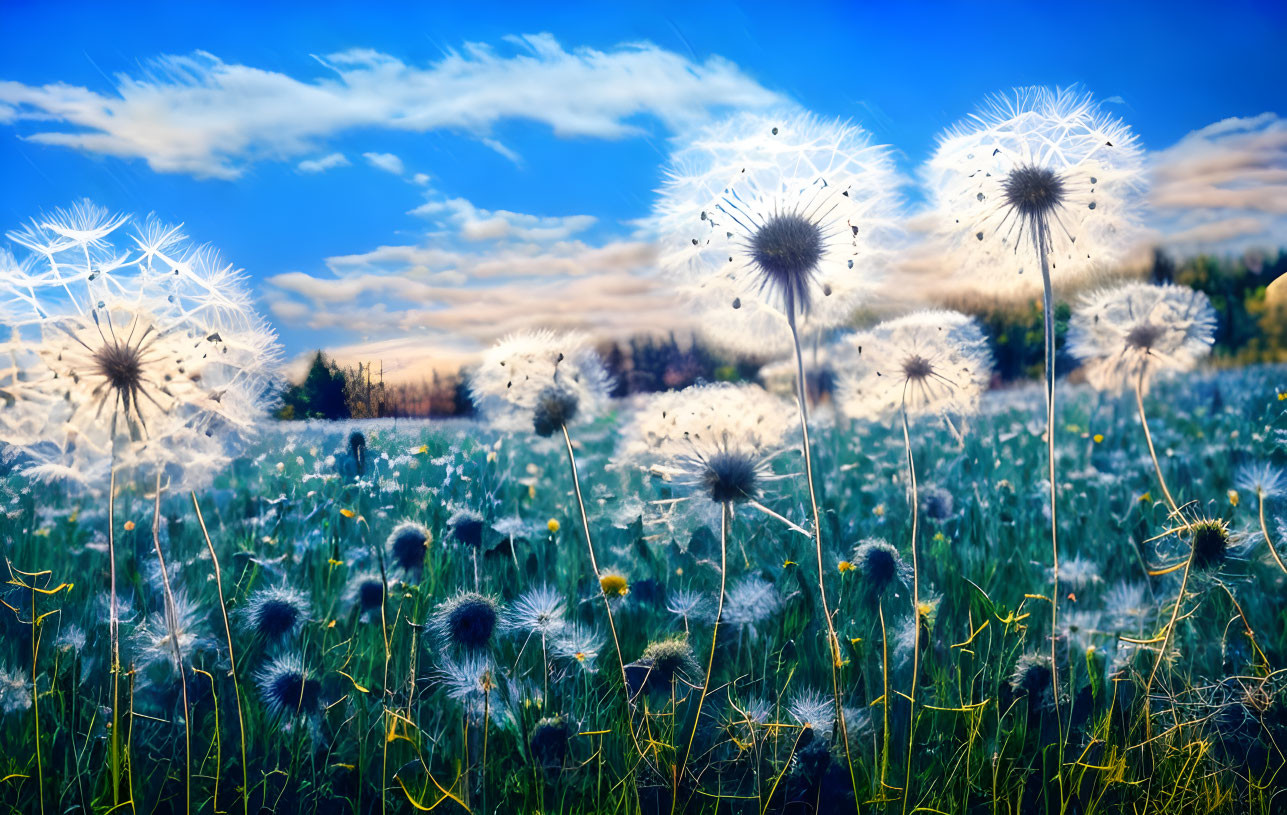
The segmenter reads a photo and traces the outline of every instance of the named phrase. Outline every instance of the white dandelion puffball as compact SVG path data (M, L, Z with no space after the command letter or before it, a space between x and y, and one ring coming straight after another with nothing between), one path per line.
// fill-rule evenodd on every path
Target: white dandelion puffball
M988 99L980 110L940 136L937 150L922 171L931 200L935 239L961 277L990 290L1026 297L1042 291L1042 278L1038 241L1044 243L1052 277L1067 281L1115 262L1136 238L1144 183L1142 152L1130 128L1105 113L1088 94L1066 89L1027 88Z
M837 377L837 401L844 413L852 418L881 419L905 408L910 416L935 412L973 413L991 378L991 354L985 337L975 321L960 312L932 310L919 312L884 322L872 329L842 338L832 358Z
M85 203L57 212L8 237L29 253L12 267L0 266L0 296L10 334L0 345L0 441L18 455L22 473L45 480L66 480L96 491L105 489L110 468L131 468L148 480L164 469L172 489L203 485L230 457L237 445L267 413L278 382L278 349L274 334L252 309L235 273L225 266L222 275L204 278L205 266L179 260L163 274L150 267L137 235L123 241L115 233L128 221ZM176 257L214 257L209 249L186 251L173 240Z
M791 318L802 333L832 328L849 320L888 263L898 232L895 219L900 181L889 148L871 144L868 134L857 126L797 113L770 115L744 113L705 128L675 152L653 216L662 246L660 264L697 308L700 328L708 341L731 352L751 356L777 356L792 348Z
M555 333L546 329L509 334L484 353L481 363L469 374L469 386L474 404L495 428L509 431L534 431L548 437L576 419L591 419L603 411L612 386L612 380L585 336L578 333Z
M799 421L795 406L753 384L718 383L692 386L679 391L662 392L650 396L623 429L615 458L620 463L664 462L691 455L696 450L728 443L735 447L772 448L780 445L788 433Z
M1086 295L1074 311L1069 324L1068 347L1073 356L1083 362L1087 379L1094 387L1104 390L1120 390L1141 385L1146 390L1152 374L1191 370L1209 353L1214 339L1216 315L1205 294L1181 285L1156 285L1136 282Z

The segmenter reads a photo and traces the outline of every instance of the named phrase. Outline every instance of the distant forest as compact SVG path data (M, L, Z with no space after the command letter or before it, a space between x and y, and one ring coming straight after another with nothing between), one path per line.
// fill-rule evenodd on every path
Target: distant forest
M1200 256L1177 263L1160 251L1155 254L1149 275L1153 283L1179 283L1206 292L1219 316L1214 352L1216 364L1235 365L1263 362L1287 362L1287 293L1267 298L1267 286L1287 271L1287 251L1272 257L1252 254L1230 259ZM318 350L303 380L286 388L278 417L284 419L315 418L444 417L470 415L473 411L463 370L417 383L385 383L379 361L344 368ZM758 363L729 359L703 346L696 339L647 337L603 344L599 350L615 382L615 396L682 388L698 382L754 380L761 370ZM1039 303L992 308L960 307L977 317L990 338L994 356L996 385L1041 376L1043 326ZM1057 346L1061 348L1072 306L1062 301L1056 305ZM825 368L811 387L816 393L825 391L827 378ZM1063 356L1057 366L1066 371L1075 366L1071 359Z

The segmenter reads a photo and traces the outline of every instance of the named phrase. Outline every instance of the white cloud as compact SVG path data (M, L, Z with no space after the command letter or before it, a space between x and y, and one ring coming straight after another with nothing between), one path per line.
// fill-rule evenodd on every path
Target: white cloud
M512 160L519 158L490 136L493 124L518 118L546 125L558 136L615 139L639 133L638 116L654 117L672 131L703 119L718 109L766 107L783 101L722 57L698 62L648 43L619 45L610 49L564 48L549 33L506 37L510 53L500 53L487 45L471 43L428 65L412 65L374 50L355 49L317 58L325 74L302 78L263 68L225 62L208 52L158 57L138 76L118 74L110 91L102 92L58 82L38 86L0 80L0 123L23 126L27 140L96 154L145 160L154 171L233 179L256 161L293 159L315 151L334 135L364 127L415 132L450 130L470 134Z
M372 166L395 175L401 175L405 169L402 160L396 155L389 153L364 152L363 156Z
M424 173L416 173L411 180L417 185L424 186L428 184L431 180L429 175Z
M1155 215L1155 225L1165 246L1181 251L1225 252L1254 247L1277 248L1287 244L1287 121L1275 114L1267 113L1252 117L1233 117L1189 133L1175 145L1151 155L1153 186L1150 198Z
M289 271L266 280L268 308L279 321L336 335L336 345L326 349L346 361L386 359L386 379L392 362L393 378L419 378L430 367L453 367L509 331L532 327L578 328L604 339L690 329L688 314L672 290L654 274L657 250L649 240L612 239L596 244L578 236L596 222L590 215L548 216L478 208L466 199L432 198L415 211L432 222L433 229L423 244L381 246L367 252L327 258L328 275Z
M318 159L301 161L297 166L298 170L305 173L320 173L335 167L344 166L348 166L350 162L343 153L335 152Z

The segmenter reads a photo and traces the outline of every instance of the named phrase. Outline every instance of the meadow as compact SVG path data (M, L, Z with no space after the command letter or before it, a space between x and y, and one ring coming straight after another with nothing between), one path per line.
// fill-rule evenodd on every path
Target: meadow
M113 745L106 591L108 503L10 475L4 480L0 538L9 573L0 601L0 798L11 812L101 811L128 810L228 812L836 812L854 808L870 812L1278 812L1283 804L1285 581L1264 542L1260 501L1244 475L1283 456L1283 368L1255 367L1171 378L1146 397L1162 469L1187 513L1229 524L1229 546L1189 582L1172 641L1145 701L1159 635L1180 593L1180 573L1148 577L1144 567L1183 560L1189 550L1161 496L1132 399L1065 386L1058 415L1061 557L1060 697L1052 698L1048 668L1050 567L1045 496L1042 392L1035 386L986 394L979 413L955 429L932 417L911 424L920 500L920 653L913 751L907 752L913 616L907 585L877 595L854 550L881 539L905 555L912 530L903 436L897 422L851 422L819 408L811 420L827 586L843 656L839 670L848 749L838 744L810 534L739 506L728 527L727 589L710 686L692 736L720 583L719 513L675 511L676 484L652 471L615 463L629 408L621 404L572 436L600 571L621 580L594 580L562 440L495 432L484 422L280 423L194 498L122 483L112 508L123 631L118 744ZM809 507L798 454L777 457L765 508L806 527ZM449 613L480 594L493 605L495 629L462 638ZM394 544L406 520L428 531L420 568ZM164 544L177 619L168 625L153 535ZM630 692L627 703L601 597L608 593ZM1266 491L1266 530L1276 537L1281 504ZM299 613L289 620L262 611L266 596ZM177 642L189 667L180 682L171 648Z

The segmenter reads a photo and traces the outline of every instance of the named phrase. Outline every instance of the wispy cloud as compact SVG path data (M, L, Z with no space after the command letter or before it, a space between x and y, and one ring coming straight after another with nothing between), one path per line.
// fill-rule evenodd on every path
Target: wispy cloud
M1190 133L1173 146L1152 155L1153 186L1151 199L1161 243L1176 250L1222 252L1252 247L1277 248L1287 243L1287 120L1275 114L1229 118Z
M427 201L412 212L426 219L429 230L423 243L381 246L366 252L327 258L325 275L296 271L276 275L266 280L266 300L275 318L288 325L336 333L338 342L327 350L346 361L385 359L387 378L417 378L431 369L456 366L507 332L533 327L578 328L605 339L689 329L690 320L674 293L655 274L656 248L648 239L611 238L595 243L583 235L597 220L587 215L545 216L481 208L462 198L445 198L431 191Z
M404 166L401 158L394 154L388 153L364 152L363 156L372 166L395 175L401 175L404 171Z
M724 58L714 57L698 62L648 43L623 44L611 49L565 48L548 33L505 37L506 53L473 42L428 65L411 65L379 51L355 49L316 58L325 75L304 78L223 60L211 53L158 57L139 76L116 75L112 91L104 92L57 82L38 86L0 80L0 122L18 126L27 140L96 154L143 160L155 171L230 179L240 176L253 162L294 159L317 151L332 136L362 127L417 132L448 130L469 134L514 161L520 158L490 135L492 126L504 120L521 119L547 125L558 136L616 139L639 133L638 116L653 117L672 130L710 115L713 110L769 106L783 101Z
M324 172L335 167L348 166L350 162L343 153L335 152L318 159L312 159L299 162L297 169L302 172L312 174Z

